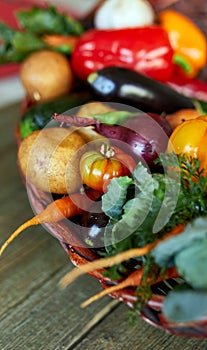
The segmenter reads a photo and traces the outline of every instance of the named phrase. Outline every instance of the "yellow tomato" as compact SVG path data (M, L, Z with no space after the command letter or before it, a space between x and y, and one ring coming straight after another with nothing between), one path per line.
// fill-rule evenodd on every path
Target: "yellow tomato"
M207 171L207 118L203 117L195 119L184 122L174 129L174 130L170 137L168 145L168 152L174 152L177 154L185 154L194 158L198 158L201 163L201 167Z

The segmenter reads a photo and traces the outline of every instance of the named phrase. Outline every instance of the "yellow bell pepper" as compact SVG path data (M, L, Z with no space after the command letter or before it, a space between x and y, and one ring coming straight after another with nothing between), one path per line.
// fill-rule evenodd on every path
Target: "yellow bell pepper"
M198 74L199 70L205 66L207 62L207 41L205 36L195 23L191 21L191 19L180 13L176 11L168 9L161 11L158 17L161 26L165 29L168 34L170 41L175 53L173 59L175 64L177 64L181 66L188 77L194 77Z

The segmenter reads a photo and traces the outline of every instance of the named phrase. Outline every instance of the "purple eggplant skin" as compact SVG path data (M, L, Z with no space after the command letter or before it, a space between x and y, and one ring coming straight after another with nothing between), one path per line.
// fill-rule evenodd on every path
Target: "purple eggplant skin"
M85 243L89 245L90 248L96 249L98 248L99 250L104 247L104 230L109 220L109 217L102 211L101 206L102 205L101 201L97 201L92 204L90 208L89 212L85 212L82 216L82 222L81 220L82 227L81 232L81 236Z
M169 124L166 119L161 116L154 114L149 115L144 113L137 117L129 118L124 124L120 125L116 125L112 126L101 123L97 123L95 126L95 130L102 135L110 139L112 145L114 145L122 149L126 153L132 155L136 161L141 161L145 164L152 170L156 171L156 167L154 161L158 158L159 154L165 152L167 147L172 130Z
M173 113L181 109L191 109L195 107L191 99L177 92L166 85L132 70L121 67L113 66L101 69L89 75L87 80L92 94L96 99L107 102L117 102L129 105L135 107L144 112L150 112L159 114L164 113L168 114Z

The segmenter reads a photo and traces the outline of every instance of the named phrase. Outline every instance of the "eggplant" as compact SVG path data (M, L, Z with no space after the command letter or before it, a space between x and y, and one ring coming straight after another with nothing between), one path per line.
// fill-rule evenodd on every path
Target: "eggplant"
M177 92L166 85L132 70L121 67L113 66L104 68L90 74L87 79L92 95L97 99L107 102L117 102L130 105L137 108L142 111L155 113L159 114L164 113L168 114L173 113L181 109L194 109L195 107L191 99Z
M83 212L81 223L80 233L82 238L87 245L91 248L95 248L93 249L99 248L100 251L104 246L104 235L105 227L109 221L109 217L103 212L102 207L102 201L96 201L92 203L92 204L89 211L84 213Z

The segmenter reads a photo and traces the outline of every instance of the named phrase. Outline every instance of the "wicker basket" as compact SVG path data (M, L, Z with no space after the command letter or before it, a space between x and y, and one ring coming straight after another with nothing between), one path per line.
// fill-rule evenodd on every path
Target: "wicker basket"
M142 318L153 326L163 330L168 333L183 336L201 338L207 338L207 316L202 322L184 323L172 323L166 319L162 312L162 308L164 299L169 291L179 283L179 278L172 277L166 281L162 281L152 286L153 292L152 296L145 307L141 310L140 315ZM45 225L49 232L53 234L57 238L72 262L75 266L79 266L93 260L99 258L94 251L85 246L77 234L68 229L68 224L63 221L58 223ZM42 211L50 200L47 194L30 185L27 188L31 203L37 212ZM109 295L113 298L117 299L127 304L131 309L136 301L136 287L131 287L120 290ZM117 283L104 276L104 270L95 270L89 274L98 280L103 288L106 288Z

